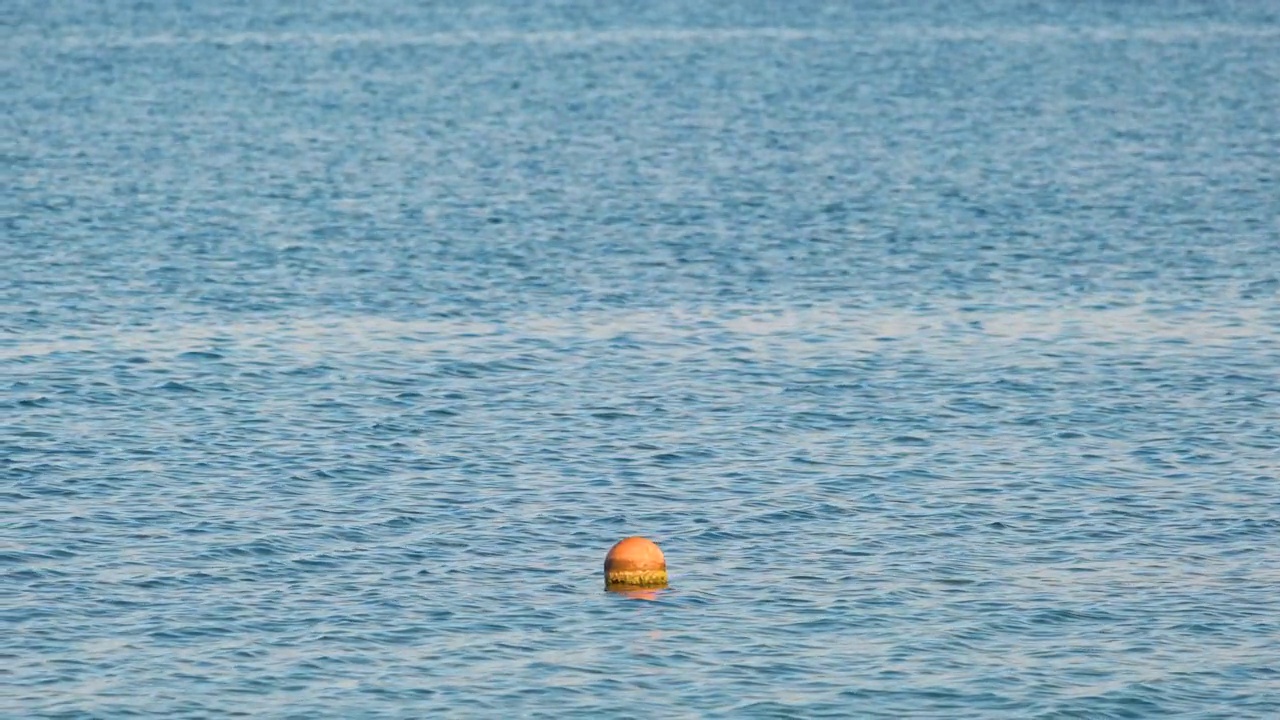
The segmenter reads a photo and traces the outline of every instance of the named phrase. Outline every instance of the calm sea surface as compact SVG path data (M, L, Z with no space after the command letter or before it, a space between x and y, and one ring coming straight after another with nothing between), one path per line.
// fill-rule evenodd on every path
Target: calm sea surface
M161 2L9 0L0 38L0 716L16 718L217 717L461 717L1274 718L1280 716L1280 6L1267 2L676 2L633 3ZM673 586L649 602L603 592L599 566L609 545L630 533L651 536L666 550Z

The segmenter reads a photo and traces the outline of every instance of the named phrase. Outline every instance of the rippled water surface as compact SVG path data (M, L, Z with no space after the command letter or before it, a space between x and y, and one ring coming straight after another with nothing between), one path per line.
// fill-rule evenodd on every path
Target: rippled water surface
M519 2L141 3L16 1L0 31L2 131L0 403L0 714L9 717L603 717L1276 718L1280 713L1280 19L1274 3L657 3ZM650 535L666 550L673 585L650 603L603 592L599 563L617 538Z

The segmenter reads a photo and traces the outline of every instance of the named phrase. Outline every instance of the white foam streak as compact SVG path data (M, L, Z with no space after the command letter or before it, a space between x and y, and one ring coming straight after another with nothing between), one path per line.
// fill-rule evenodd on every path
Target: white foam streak
M810 42L854 44L873 46L925 42L961 42L1007 44L1026 44L1048 42L1128 42L1173 43L1228 39L1280 39L1280 26L1255 26L1236 24L1180 24L1146 28L1106 27L1083 28L1052 25L977 28L969 27L903 25L869 29L735 28L696 29L640 28L601 30L557 30L525 31L504 29L423 33L377 30L335 33L295 31L220 33L166 33L143 36L72 36L16 38L18 44L34 47L47 46L70 50L82 48L143 48L161 46L203 45L238 47L309 46L313 47L398 46L453 47L486 46L541 46L572 49L606 45L657 43L688 45L765 42Z

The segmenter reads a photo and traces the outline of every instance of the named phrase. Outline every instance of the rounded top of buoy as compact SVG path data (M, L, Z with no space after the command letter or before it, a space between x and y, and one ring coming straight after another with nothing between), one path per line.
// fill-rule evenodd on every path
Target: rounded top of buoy
M646 538L639 536L626 537L614 545L607 554L605 561L605 570L666 570L665 558L660 548L654 543Z
M650 540L639 536L632 536L619 541L609 550L604 563L606 588L664 587L667 583L665 558L660 548Z

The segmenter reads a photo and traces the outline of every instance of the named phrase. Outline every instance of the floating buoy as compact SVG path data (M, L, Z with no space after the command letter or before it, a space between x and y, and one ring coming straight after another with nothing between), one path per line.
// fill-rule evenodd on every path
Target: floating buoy
M627 590L666 587L668 582L665 559L661 549L653 542L643 537L633 536L621 540L610 549L604 562L605 587L610 590Z

